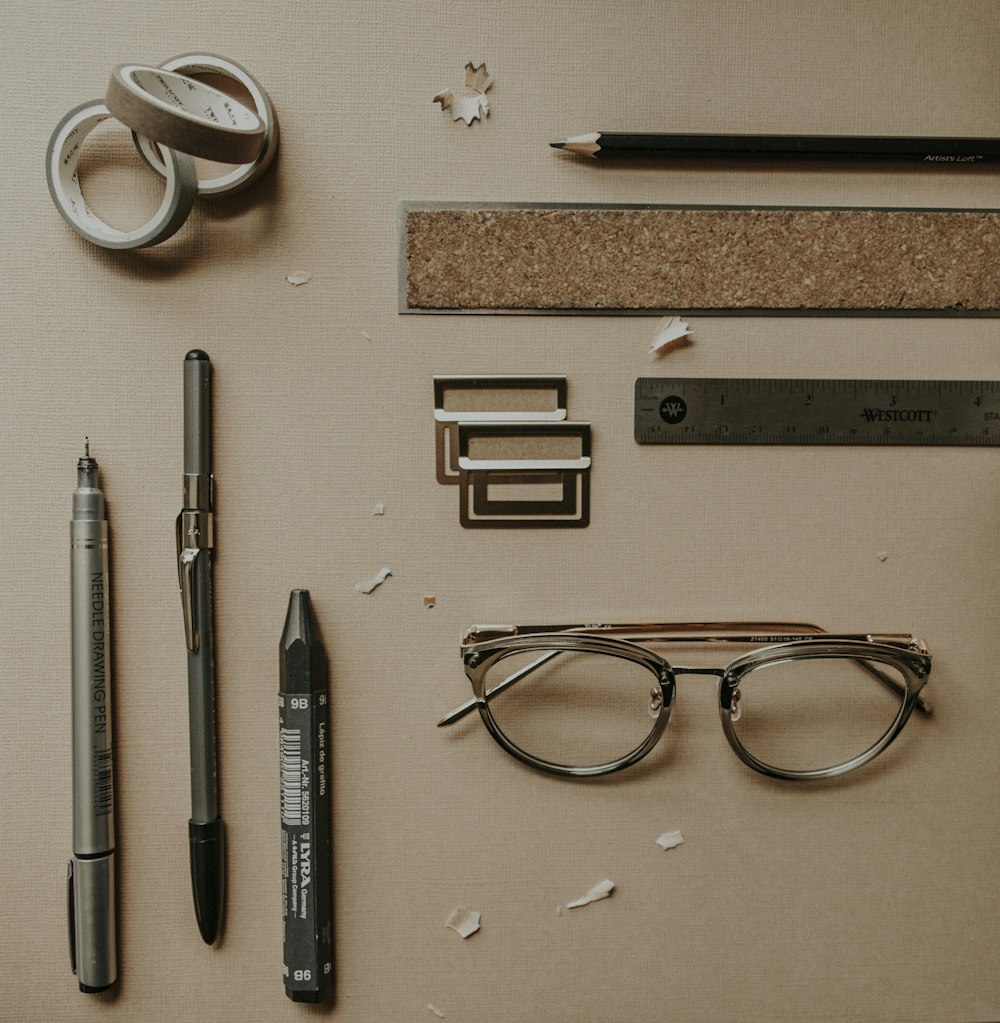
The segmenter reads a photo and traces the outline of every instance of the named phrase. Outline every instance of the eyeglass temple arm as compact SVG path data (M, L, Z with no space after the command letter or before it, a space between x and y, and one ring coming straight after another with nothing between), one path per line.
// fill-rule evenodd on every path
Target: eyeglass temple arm
M904 698L908 689L895 679L872 664L861 660L856 660L855 663L896 695ZM916 707L925 714L932 714L932 706L923 696L917 695Z
M494 686L485 693L487 700L496 694L503 691L553 658L563 651L553 650L547 652L536 660L515 672ZM445 727L462 719L476 707L476 698L471 698L442 718L438 723L437 727Z
M597 632L610 633L662 632L675 630L686 633L707 630L715 632L721 629L793 630L822 634L825 630L816 625L801 623L748 622L726 623L650 624L599 626L578 626L562 627L559 631L579 633ZM487 691L485 696L487 700L519 681L550 660L562 651L550 651L535 661L509 676ZM438 722L437 727L447 727L468 715L476 706L476 698L471 698L446 715ZM552 631L550 626L520 628L521 634L529 634L533 631L546 632ZM693 641L708 639L727 638L714 636L694 636Z
M502 692L543 665L563 651L554 650L546 653L536 660L515 672L488 690L484 696L487 700ZM904 698L907 692L906 687L884 672L867 662L855 659L856 664L895 694ZM471 698L440 719L436 727L446 727L462 719L476 708L476 698ZM918 695L915 706L924 714L932 714L932 706L923 696ZM619 626L621 630L638 631L646 629L659 631L674 626ZM821 636L826 631L817 626L795 623L794 628L811 631ZM793 623L766 623L766 627L773 628L789 627ZM765 623L761 623L759 627L765 627ZM712 639L727 637L712 637ZM744 625L750 623L738 623Z
M503 634L529 635L541 633L555 633L596 634L616 636L639 636L643 634L655 635L665 641L702 642L708 641L745 642L741 636L725 633L807 633L811 635L824 635L828 631L814 624L797 622L749 621L739 621L725 622L716 621L693 623L639 623L551 625L504 627ZM483 631L489 636L497 626L474 626L469 633L479 633Z

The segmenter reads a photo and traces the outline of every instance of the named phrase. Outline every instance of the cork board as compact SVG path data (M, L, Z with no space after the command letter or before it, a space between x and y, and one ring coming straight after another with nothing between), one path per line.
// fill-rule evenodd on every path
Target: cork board
M678 310L739 314L1000 315L1000 212L984 210L691 206L600 206L403 203L400 210L400 311L655 313Z

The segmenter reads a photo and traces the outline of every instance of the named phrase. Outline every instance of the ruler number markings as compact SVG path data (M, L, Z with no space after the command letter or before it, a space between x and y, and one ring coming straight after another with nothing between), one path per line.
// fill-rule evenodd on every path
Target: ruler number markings
M1000 446L1000 381L987 381L743 378L640 378L636 381L635 440L640 443L955 445Z

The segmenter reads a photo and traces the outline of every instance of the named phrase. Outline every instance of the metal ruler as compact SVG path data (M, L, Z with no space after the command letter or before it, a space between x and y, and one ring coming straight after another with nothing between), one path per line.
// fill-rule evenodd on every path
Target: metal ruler
M755 444L1000 446L1000 381L866 380L648 377L635 380L635 440L641 444Z

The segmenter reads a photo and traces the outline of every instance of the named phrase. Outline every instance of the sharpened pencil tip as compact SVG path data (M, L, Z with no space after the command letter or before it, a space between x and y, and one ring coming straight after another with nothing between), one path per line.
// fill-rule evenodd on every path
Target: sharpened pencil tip
M558 141L556 142L550 142L550 145L552 148L561 149L565 148L565 141Z

